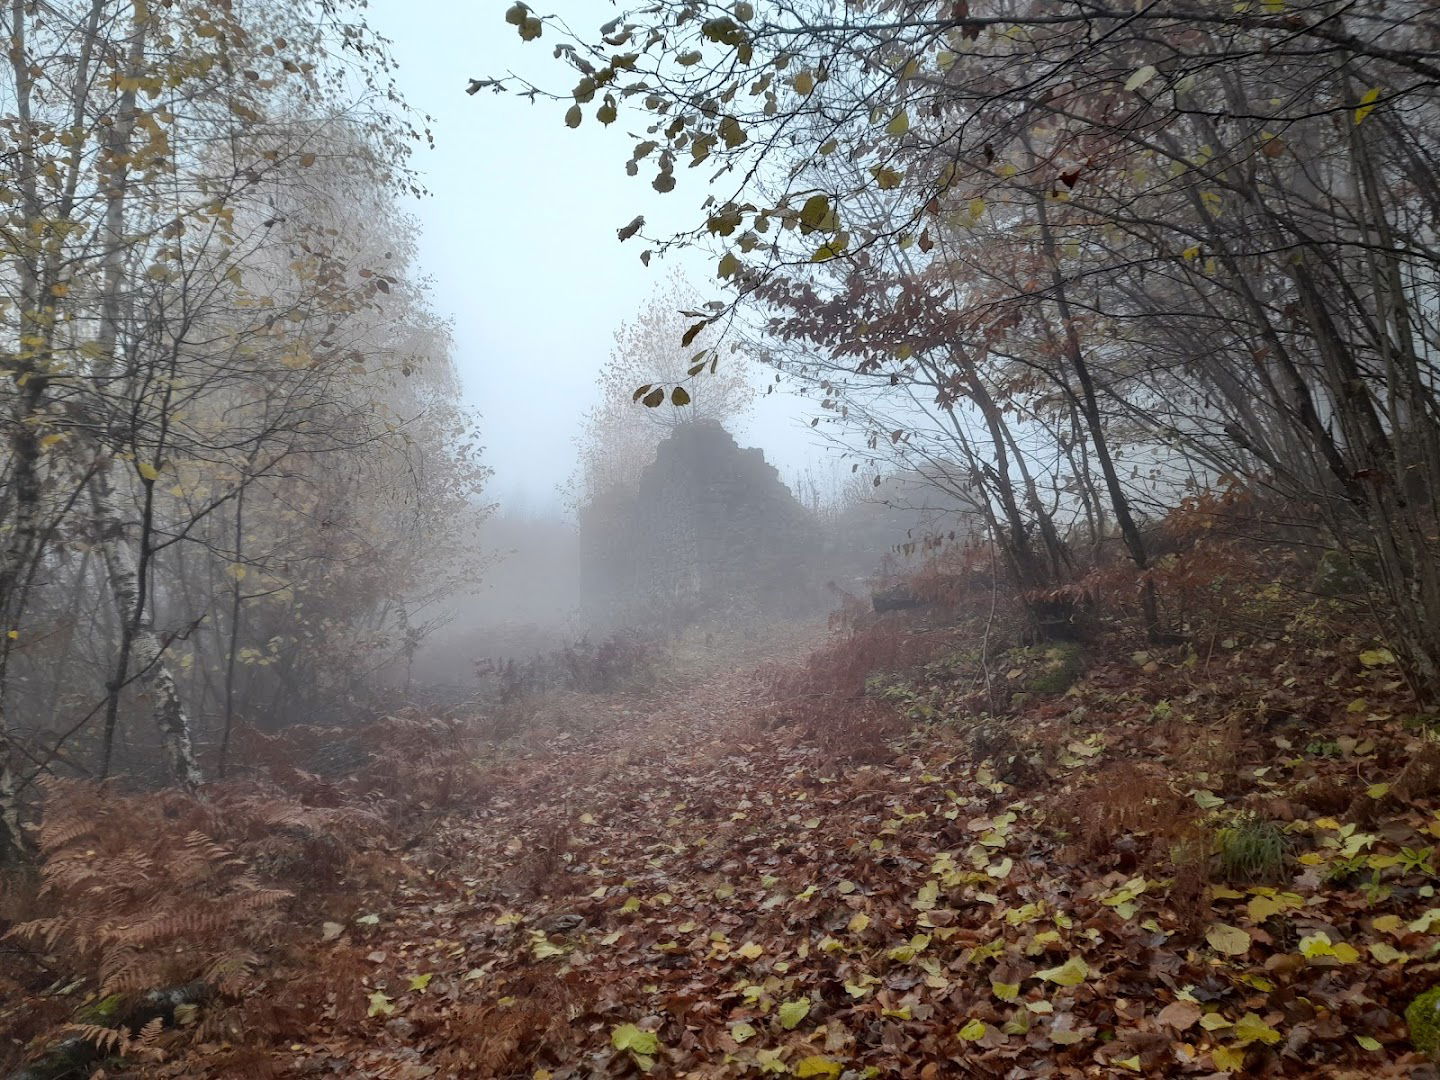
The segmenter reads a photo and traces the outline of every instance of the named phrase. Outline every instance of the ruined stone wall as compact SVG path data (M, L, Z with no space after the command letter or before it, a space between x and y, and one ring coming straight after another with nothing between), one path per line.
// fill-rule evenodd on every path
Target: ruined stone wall
M749 614L786 615L814 608L823 597L815 564L821 545L820 527L792 495L759 449L741 449L720 424L699 420L676 429L657 449L656 459L642 473L633 490L613 492L595 501L580 515L581 579L585 605L592 613L625 622L655 618L675 622Z

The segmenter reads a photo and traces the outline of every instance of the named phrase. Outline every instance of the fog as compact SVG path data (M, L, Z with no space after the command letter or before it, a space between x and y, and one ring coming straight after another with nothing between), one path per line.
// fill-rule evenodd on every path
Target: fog
M670 270L680 270L708 298L718 295L713 254L704 247L679 250L644 267L637 242L618 243L615 232L640 213L656 232L680 228L705 196L697 187L660 196L644 181L625 175L626 149L613 133L590 126L570 131L555 111L513 96L465 95L466 79L512 70L546 85L557 78L548 54L498 30L496 6L455 0L372 0L371 21L393 41L408 102L433 119L434 149L419 152L417 163L430 194L406 205L419 221L418 261L430 279L437 309L453 322L456 364L465 396L484 417L486 462L494 471L489 496L508 508L566 510L560 490L572 475L582 418L598 397L596 375L622 322L637 313ZM758 400L735 432L789 474L800 472L820 451L808 427L815 405L783 388ZM557 7L557 14L581 25L595 16L595 4L572 0Z
M14 0L0 19L0 879L0 1076L518 1078L641 1076L1428 1075L1440 1054L1440 990L1433 978L1440 703L1439 8L1416 0L1099 6L1086 0L562 0L541 10L522 0Z
M571 131L540 102L463 93L468 77L511 70L542 83L555 77L547 54L495 29L496 11L483 5L439 2L422 5L376 0L370 7L373 26L392 40L408 102L429 118L435 145L416 156L428 194L403 205L418 220L417 261L427 274L435 308L453 327L454 363L463 396L478 411L489 477L482 499L491 509L475 536L487 569L455 596L425 611L437 623L407 669L411 680L455 688L469 684L476 661L533 654L602 632L624 619L581 596L581 538L574 487L586 436L586 416L602 403L601 370L615 349L615 337L677 276L689 285L698 304L719 294L712 253L704 246L678 249L644 267L637 242L618 242L615 231L641 213L655 231L679 227L704 195L697 187L660 197L644 181L626 176L624 149L612 133L589 127ZM724 418L740 446L756 448L818 517L857 497L849 457L810 425L819 412L817 399L792 391L793 382L752 364L745 377L756 392L747 407ZM872 539L872 568L879 568L889 549L925 532L923 513ZM856 577L854 555L820 580L810 610L821 615L835 598L823 588L832 577ZM643 383L647 360L658 373L672 357L635 355L630 370ZM593 4L570 3L556 13L582 21L594 16ZM702 379L695 387L701 413L707 389ZM627 463L636 481L643 457Z

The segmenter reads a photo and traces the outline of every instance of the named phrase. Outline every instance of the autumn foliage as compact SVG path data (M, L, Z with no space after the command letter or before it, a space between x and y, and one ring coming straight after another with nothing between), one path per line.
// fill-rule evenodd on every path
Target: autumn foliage
M28 951L9 984L36 1008L6 1023L37 1054L67 1033L122 1057L139 1076L282 1075L328 1062L356 1076L677 1074L694 1069L829 1076L873 1067L909 1075L1003 1075L1014 1067L1168 1075L1228 1073L1399 1075L1412 1065L1403 1018L1439 929L1428 895L1440 802L1435 750L1390 656L1350 630L1344 600L1322 603L1299 587L1316 567L1209 538L1176 543L1175 573L1193 556L1226 572L1231 588L1186 599L1200 632L1185 644L1155 648L1095 590L1094 630L1058 682L1054 646L1027 644L1018 606L982 603L990 589L911 583L937 602L903 614L851 616L801 647L791 627L756 645L760 671L711 675L658 693L596 692L583 699L604 721L549 728L497 745L483 719L396 715L360 729L246 735L236 744L243 778L195 796L135 795L76 784L53 788L37 891L7 939ZM59 968L77 980L76 1003L197 980L210 989L180 1020L114 1034L49 989Z
M1433 1077L1440 1050L1440 726L1440 423L1434 242L1439 24L1425 3L962 0L799 5L648 0L589 35L515 2L505 32L554 47L566 123L637 129L626 171L669 193L683 164L711 178L700 216L671 241L626 224L644 263L677 240L714 242L723 302L672 285L618 335L581 446L576 501L593 510L629 492L665 426L743 409L751 394L736 352L805 385L861 483L918 474L966 526L900 545L925 565L847 601L830 626L707 627L701 646L620 631L525 661L482 665L482 692L445 708L405 705L380 675L408 670L431 625L420 613L475 576L464 541L484 471L400 205L415 131L360 0L309 5L148 3L11 4L6 209L0 636L1 1063L28 1080L60 1076L594 1079L600 1077ZM548 96L508 75L482 87Z

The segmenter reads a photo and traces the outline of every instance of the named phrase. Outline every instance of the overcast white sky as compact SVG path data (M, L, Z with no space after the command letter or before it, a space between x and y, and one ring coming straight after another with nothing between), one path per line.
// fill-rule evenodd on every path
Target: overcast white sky
M436 149L418 151L416 163L432 196L413 207L423 226L420 254L423 270L433 278L436 307L454 322L457 362L468 399L482 410L488 463L495 471L491 498L538 508L558 502L556 489L571 473L578 420L593 401L595 372L610 350L615 327L638 309L668 266L658 260L643 268L638 240L618 243L615 231L642 212L653 229L667 221L691 223L705 191L682 174L677 189L664 197L654 193L645 174L630 179L623 170L630 146L620 123L607 130L588 120L576 131L564 127L562 107L483 92L471 98L464 93L468 79L517 70L548 86L565 83L565 73L551 57L551 36L526 44L502 17L509 0L371 0L372 26L393 40L400 86L411 106L434 117ZM740 440L761 447L785 476L821 453L807 433L810 404L779 394L761 399ZM595 28L617 11L608 0L564 0L553 5L578 28ZM695 285L708 295L712 291L713 256L697 253L679 260Z

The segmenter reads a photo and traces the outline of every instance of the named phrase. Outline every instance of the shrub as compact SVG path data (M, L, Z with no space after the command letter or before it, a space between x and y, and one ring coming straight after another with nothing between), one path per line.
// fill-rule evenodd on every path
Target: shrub
M442 1075L530 1076L541 1062L553 1064L553 1048L560 1044L562 1034L580 1016L593 1008L601 986L579 972L569 971L559 976L539 973L521 975L509 987L511 1002L506 1004L464 1004L446 1011L437 1018L437 1032L446 1044L439 1049L434 1060Z
M1083 675L1085 668L1083 651L1077 643L1064 642L1045 647L1024 650L1020 661L1027 662L1030 669L1022 683L1024 692L1045 695L1057 695L1065 693Z
M236 773L262 778L306 807L329 808L362 805L382 810L395 818L453 808L468 808L482 806L489 796L488 776L478 763L483 755L483 738L474 721L429 715L409 708L359 725L343 727L291 726L272 736L247 727L239 732ZM381 824L375 813L356 818L352 809L347 820L371 830Z
M1176 919L1176 932L1180 935L1198 936L1209 909L1209 888L1212 877L1212 855L1213 835L1193 818L1177 827L1166 852L1170 875L1167 898Z
M1198 783L1217 791L1231 790L1241 782L1238 767L1244 731L1238 714L1232 713L1219 723L1191 729L1189 744L1184 748L1182 770L1194 774Z
M522 843L515 862L507 875L510 882L521 894L531 897L562 894L566 889L566 853L570 844L569 832L561 823L553 822L536 827L528 836L520 838Z
M832 639L799 665L771 669L768 682L778 720L795 724L835 760L859 763L878 763L892 757L888 742L904 730L907 722L896 707L871 695L871 676L877 672L897 672L926 661L945 645L940 635L912 633L902 621L887 619Z
M650 687L656 679L660 649L658 643L634 631L616 631L595 642L587 638L523 661L487 659L477 663L477 671L485 687L486 695L494 704L505 706L548 690L568 690L596 694L638 690Z
M489 776L480 766L482 744L472 724L460 719L428 716L412 711L377 719L360 732L360 742L368 751L368 761L357 769L348 787L358 794L383 797L388 802L391 813L428 814L451 809L476 809L485 804L491 795Z

